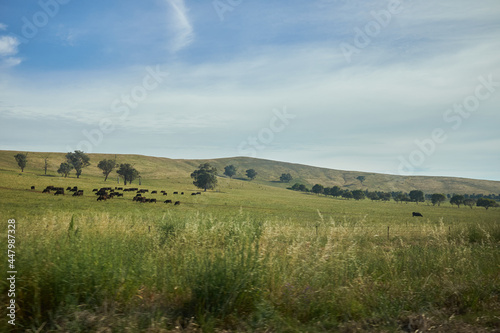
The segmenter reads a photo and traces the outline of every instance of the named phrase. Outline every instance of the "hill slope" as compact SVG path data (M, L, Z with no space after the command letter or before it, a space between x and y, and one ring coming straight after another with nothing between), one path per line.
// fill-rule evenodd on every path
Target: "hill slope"
M500 193L500 181L494 181L447 177L411 176L403 176L361 172L336 170L262 159L243 157L228 158L205 160L187 160L163 158L138 155L89 154L91 165L83 170L82 177L101 177L102 173L96 166L101 159L116 159L117 163L129 163L139 170L143 179L162 179L189 178L190 174L202 163L208 162L216 166L222 176L225 166L232 164L237 167L239 173L233 178L246 180L245 171L252 168L259 172L255 182L284 188L291 185L278 182L281 173L290 173L294 179L292 183L298 182L310 186L318 183L327 186L338 186L351 189L363 189L387 191L401 191L408 192L414 189L418 189L428 193L457 193L496 194ZM34 152L28 154L28 164L25 172L43 175L44 157L48 157L48 170L47 175L58 176L56 172L60 163L65 161L65 153L42 153ZM19 152L13 151L0 151L0 171L15 171L19 169L13 156ZM364 175L365 179L362 184L356 177ZM112 173L111 177L116 177L116 173Z

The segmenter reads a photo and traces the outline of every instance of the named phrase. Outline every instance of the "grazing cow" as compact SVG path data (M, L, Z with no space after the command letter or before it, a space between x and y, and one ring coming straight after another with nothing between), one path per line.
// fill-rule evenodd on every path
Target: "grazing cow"
M412 215L412 217L422 217L424 216L420 213L418 212L413 212Z
M196 196L198 194L196 193L191 193L192 196Z
M163 195L166 196L169 194L166 192L164 192Z
M195 193L198 195L199 195L203 194L200 192Z
M184 192L181 192L181 195L184 195Z
M99 190L97 189L93 189L92 192L97 192Z
M157 194L157 191L152 191L151 194Z
M57 190L54 195L62 195L60 194L64 195L64 190Z
M98 201L105 201L109 198L107 196L103 195L102 195L98 197L97 200Z
M174 195L178 195L178 192L173 192Z
M173 203L172 202L172 200L167 200L165 201L164 202L164 203L169 204Z
M69 191L73 188L70 187L67 187L66 190Z
M149 199L149 202L151 203L155 203L158 201L155 199Z
M31 186L31 190L35 190L35 186Z
M180 201L177 201L173 204L176 205L180 205Z
M50 189L47 188L43 190L42 193L50 193Z

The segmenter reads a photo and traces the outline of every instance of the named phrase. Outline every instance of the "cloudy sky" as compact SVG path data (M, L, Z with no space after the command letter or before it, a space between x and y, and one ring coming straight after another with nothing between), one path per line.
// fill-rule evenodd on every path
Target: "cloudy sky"
M253 0L210 0L86 1L52 0L30 1L4 0L0 2L0 149L11 150L67 152L78 148L86 152L139 154L176 158L207 158L249 156L340 169L398 174L438 175L500 180L500 2L496 0L444 0L438 1L408 0Z

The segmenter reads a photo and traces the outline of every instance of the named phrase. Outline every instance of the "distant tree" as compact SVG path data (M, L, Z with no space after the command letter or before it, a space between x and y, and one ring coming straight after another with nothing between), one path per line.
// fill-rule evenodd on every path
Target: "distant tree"
M379 196L382 201L390 201L391 197L391 193L385 192L381 193L380 192Z
M68 163L71 164L76 171L77 179L81 175L82 171L83 168L89 166L90 164L90 159L84 152L79 150L76 150L72 153L70 152L66 154L66 158Z
M381 199L378 193L374 192L368 192L368 194L366 195L369 199L373 201L378 200L380 200Z
M454 205L458 205L457 206L459 209L460 205L464 204L464 201L465 199L463 195L453 195L451 199L450 200L450 204Z
M335 196L333 197L338 197L342 195L342 191L340 187L338 186L333 186L330 191L330 195Z
M292 179L293 181L293 178L290 173L283 173L280 177L280 181L284 183L289 183Z
M70 164L66 162L62 163L61 162L59 169L56 171L60 174L64 175L65 179L67 177L73 168L74 167Z
M21 169L22 172L24 172L24 168L26 167L27 163L27 153L25 154L19 153L14 156L14 157L18 165Z
M440 202L441 203L445 201L446 201L446 196L443 194L437 193L433 193L431 197L431 201L433 205L434 205L438 204L436 205L440 206Z
M365 199L365 192L362 190L354 190L353 192L352 190L352 195L355 200L360 200Z
M342 197L346 199L351 199L353 198L353 194L352 192L348 190L344 190L342 194Z
M476 205L479 207L484 207L486 210L491 207L498 207L498 203L494 200L482 197L478 199Z
M246 169L246 174L249 179L250 177L250 180L254 180L256 178L257 174L257 172L253 169L248 169L247 171Z
M44 172L45 176L47 174L48 164L48 156L44 156Z
M323 194L324 192L324 186L323 186L319 184L315 184L312 188L312 192L316 194Z
M299 191L299 189L301 185L300 183L295 183L290 189L295 191Z
M199 188L206 190L209 189L214 189L217 184L217 169L209 164L210 163L200 164L199 168L192 173L190 177L194 179L193 184Z
M475 204L476 206L476 200L471 198L469 198L464 200L464 205L468 206L472 209Z
M362 184L366 178L365 176L359 176L355 178L358 179Z
M115 160L111 160L103 159L105 160L101 160L98 164L97 167L102 170L103 174L104 176L105 174L105 181L106 181L109 175L117 166L117 164Z
M409 197L412 202L416 202L418 205L418 202L423 202L425 201L424 194L422 191L418 190L413 190L409 192Z
M234 165L230 165L225 167L224 175L225 175L231 178L236 174L237 170L237 169Z
M124 181L124 185L127 185L127 181L130 184L132 184L132 181L139 177L140 177L140 173L130 164L120 164L119 169L115 172L122 177Z

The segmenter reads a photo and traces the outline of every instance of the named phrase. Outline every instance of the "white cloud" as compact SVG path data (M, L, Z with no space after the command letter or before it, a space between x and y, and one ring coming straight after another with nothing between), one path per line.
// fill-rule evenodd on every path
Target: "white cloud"
M18 53L18 49L17 48L20 43L17 39L17 38L9 36L0 36L0 56L7 56L14 55Z
M184 0L167 0L168 4L172 7L173 11L171 16L172 22L170 26L173 31L175 35L171 44L171 48L174 53L186 47L193 42L194 38L194 34L192 25L188 17L187 12L188 11L185 5Z
M3 23L0 23L0 31L3 31L1 30L5 31L7 29L7 25Z

